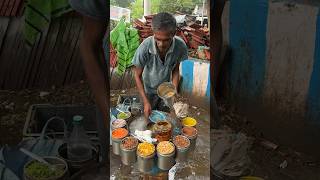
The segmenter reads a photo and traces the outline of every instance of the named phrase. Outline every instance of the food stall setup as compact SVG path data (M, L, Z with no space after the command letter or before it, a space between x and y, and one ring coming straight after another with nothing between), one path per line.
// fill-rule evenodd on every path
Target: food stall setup
M110 179L119 179L123 178L138 179L139 177L164 179L169 178L210 179L209 162L210 149L209 134L209 113L202 109L188 103L186 98L181 97L177 98L175 90L171 83L162 83L158 88L158 95L165 103L169 110L168 112L157 110L153 110L147 120L144 116L143 109L140 99L136 92L131 94L119 95L114 107L111 108L110 114L111 118L110 133L111 142L110 151Z

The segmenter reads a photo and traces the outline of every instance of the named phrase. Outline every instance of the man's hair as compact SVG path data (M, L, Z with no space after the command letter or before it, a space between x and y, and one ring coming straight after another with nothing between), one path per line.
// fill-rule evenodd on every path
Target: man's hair
M173 15L169 14L171 13L162 12L155 15L152 20L152 29L154 32L159 31L166 31L175 32L176 30L177 25L176 24L176 20Z

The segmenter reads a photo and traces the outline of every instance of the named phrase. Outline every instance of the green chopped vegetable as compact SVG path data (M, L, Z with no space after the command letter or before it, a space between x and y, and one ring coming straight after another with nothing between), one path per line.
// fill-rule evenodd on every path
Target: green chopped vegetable
M117 115L118 120L119 119L127 119L129 116L127 113L121 112Z
M26 168L26 175L33 178L47 178L58 177L62 175L63 175L64 171L65 170L60 167L57 167L57 166L53 169L48 166L45 164L40 162L34 161L33 162L29 164Z

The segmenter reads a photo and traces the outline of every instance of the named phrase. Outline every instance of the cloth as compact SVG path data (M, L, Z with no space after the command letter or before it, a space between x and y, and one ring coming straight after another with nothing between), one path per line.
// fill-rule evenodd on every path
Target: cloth
M25 15L24 35L26 40L27 45L32 46L34 45L37 40L37 39L49 25L52 18L55 18L60 16L63 14L72 10L67 0L28 0L27 3L25 12L24 17Z
M188 50L186 45L184 41L179 37L175 36L171 45L167 52L166 57L163 64L160 58L160 56L157 51L154 36L150 36L143 41L138 48L133 59L132 64L137 67L143 68L142 78L146 94L157 94L157 88L161 83L166 82L171 82L171 75L173 70L177 64L184 60L188 59Z
M175 113L177 116L178 117L183 118L187 116L188 115L188 111L189 105L185 103L179 101L179 102L174 103L173 107L175 111Z

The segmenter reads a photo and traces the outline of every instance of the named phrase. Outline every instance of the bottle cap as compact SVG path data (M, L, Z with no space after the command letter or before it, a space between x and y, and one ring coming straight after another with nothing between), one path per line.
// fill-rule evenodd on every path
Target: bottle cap
M80 124L82 122L83 118L83 116L77 115L75 116L73 116L73 124Z

